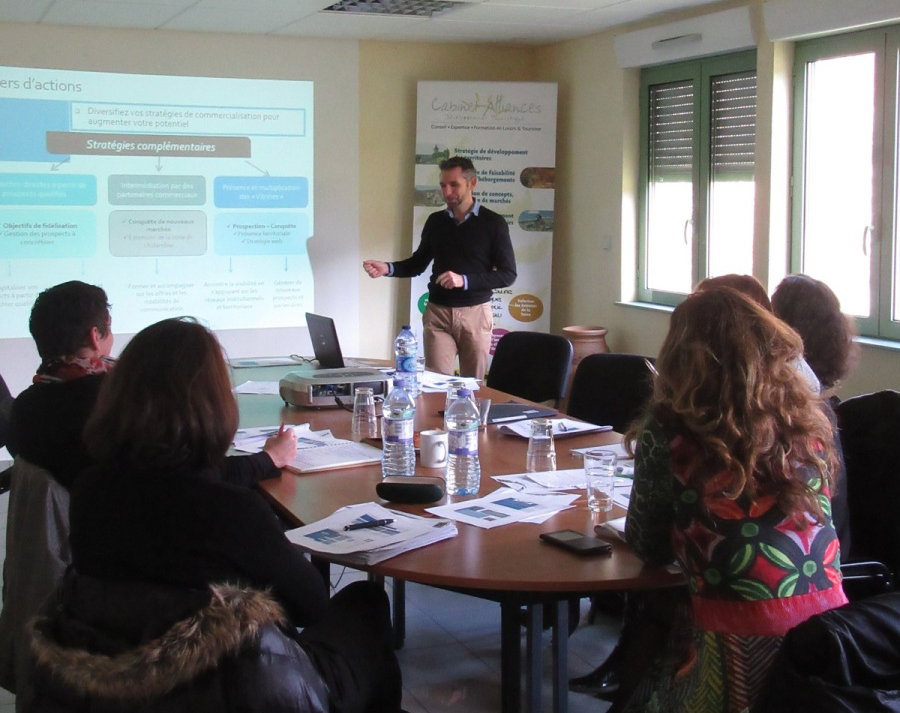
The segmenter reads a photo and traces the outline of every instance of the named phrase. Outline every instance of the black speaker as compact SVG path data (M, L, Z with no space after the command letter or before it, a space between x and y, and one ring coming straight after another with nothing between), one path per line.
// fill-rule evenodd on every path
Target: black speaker
M434 502L441 499L444 494L444 487L445 483L443 478L424 476L391 476L385 478L376 485L376 492L381 499L404 504L424 504Z

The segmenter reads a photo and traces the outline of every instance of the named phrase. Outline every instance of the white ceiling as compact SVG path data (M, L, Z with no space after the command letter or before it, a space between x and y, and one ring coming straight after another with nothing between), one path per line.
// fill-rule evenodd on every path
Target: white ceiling
M670 11L709 4L718 0L475 0L462 7L433 18L320 12L337 0L0 0L0 22L103 27L262 34L339 39L368 39L398 41L544 44L589 34Z

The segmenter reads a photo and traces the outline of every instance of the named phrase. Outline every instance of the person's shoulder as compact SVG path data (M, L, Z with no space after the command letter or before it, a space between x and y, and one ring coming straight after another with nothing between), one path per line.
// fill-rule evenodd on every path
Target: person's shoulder
M501 221L506 222L504 217L494 210L481 203L479 208L478 217L479 218L486 221Z

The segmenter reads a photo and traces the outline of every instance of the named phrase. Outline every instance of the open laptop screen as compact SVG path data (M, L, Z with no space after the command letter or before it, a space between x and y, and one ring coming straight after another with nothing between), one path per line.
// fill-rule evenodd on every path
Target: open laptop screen
M319 368L343 368L345 364L342 355L333 318L322 316L307 312L305 316L315 357L319 364Z

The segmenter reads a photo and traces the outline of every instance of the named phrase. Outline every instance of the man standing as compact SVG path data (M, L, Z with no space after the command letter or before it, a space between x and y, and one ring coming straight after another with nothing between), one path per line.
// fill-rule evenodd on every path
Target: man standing
M458 354L461 375L483 378L486 371L493 325L491 302L492 290L510 285L516 280L516 264L507 224L503 217L483 206L472 194L478 179L472 161L464 157L452 157L440 163L440 186L447 209L430 214L423 228L419 246L409 258L393 263L368 259L362 264L369 277L412 277L420 274L433 262L429 286L429 301L423 317L426 366L441 373L453 374Z

